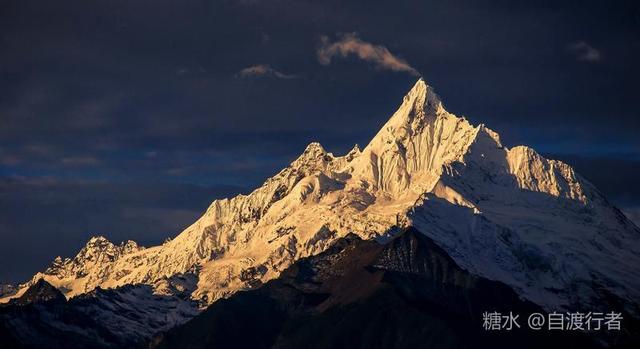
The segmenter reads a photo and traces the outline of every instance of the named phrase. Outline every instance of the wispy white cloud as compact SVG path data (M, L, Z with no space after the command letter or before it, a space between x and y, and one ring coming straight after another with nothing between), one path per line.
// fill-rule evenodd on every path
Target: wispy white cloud
M568 47L569 50L575 54L576 58L580 61L582 61L594 63L598 62L602 60L602 54L600 51L584 41L580 41L570 44Z
M287 74L279 71L266 64L259 64L257 65L251 66L243 69L238 73L239 77L243 78L260 77L272 77L280 79L294 79L300 77L293 74Z
M373 62L378 68L401 72L406 72L412 75L416 76L420 75L418 71L410 65L405 60L394 55L384 46L377 45L361 40L355 33L351 33L340 36L342 37L338 40L332 43L327 36L321 36L321 46L317 52L317 56L320 63L324 65L329 65L334 57L338 56L342 57L346 57L350 55L355 55L359 58L366 61Z

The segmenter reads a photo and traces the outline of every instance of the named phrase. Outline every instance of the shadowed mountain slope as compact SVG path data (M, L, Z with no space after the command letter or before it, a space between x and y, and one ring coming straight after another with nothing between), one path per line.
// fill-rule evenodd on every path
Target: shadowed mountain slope
M521 299L512 289L501 283L474 276L463 270L440 248L423 234L411 228L384 244L362 240L353 234L339 240L324 253L298 261L282 273L280 278L267 283L260 289L238 293L228 299L220 300L194 319L156 339L155 348L212 348L216 347L275 348L460 348L466 347L535 348L546 346L572 348L599 347L585 334L566 332L538 332L527 329L524 317L533 312L543 312L541 308L530 302ZM509 331L483 331L482 313L486 311L520 314L519 324L524 328ZM621 341L621 337L611 337L611 341Z

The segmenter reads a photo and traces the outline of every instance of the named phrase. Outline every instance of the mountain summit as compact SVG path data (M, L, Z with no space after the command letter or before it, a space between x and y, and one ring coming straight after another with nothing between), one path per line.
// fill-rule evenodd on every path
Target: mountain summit
M509 149L501 144L498 134L483 125L473 126L465 119L449 113L431 87L421 79L411 89L396 112L362 151L357 146L345 156L334 156L317 143L310 144L301 156L250 194L214 201L201 218L173 239L161 245L143 249L132 243L117 246L95 237L74 260L57 261L46 272L37 274L12 297L20 296L31 284L42 278L65 292L68 298L97 288L111 288L129 284L149 284L159 293L190 292L191 297L205 305L238 291L253 288L276 277L296 260L322 252L338 239L353 232L364 239L386 237L407 226L414 226L430 238L468 272L509 285L522 297L547 309L567 309L576 304L599 304L606 299L620 299L637 315L640 295L640 230L606 200L598 190L565 163L546 159L528 147L520 146ZM191 283L175 283L176 275L191 275Z

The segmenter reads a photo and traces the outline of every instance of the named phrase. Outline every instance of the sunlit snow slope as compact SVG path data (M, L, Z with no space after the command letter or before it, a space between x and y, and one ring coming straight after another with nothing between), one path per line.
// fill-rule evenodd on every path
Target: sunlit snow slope
M248 195L214 201L199 220L173 239L159 246L142 248L131 242L117 246L103 238L93 238L74 259L56 259L51 267L22 286L16 295L20 295L29 285L42 278L59 288L69 297L88 292L97 287L109 288L127 284L150 284L161 294L187 291L204 305L243 289L255 287L272 278L297 259L321 252L337 239L352 232L368 239L392 234L397 228L413 225L429 236L469 272L510 285L522 296L549 309L568 308L579 302L583 307L613 296L622 299L636 314L640 291L640 230L615 208L588 182L562 162L543 158L532 149L522 146L509 149L502 145L497 134L483 125L473 126L467 120L447 112L436 94L420 79L405 97L400 107L362 151L357 146L345 156L338 157L326 152L319 143L311 143L299 158ZM193 274L192 283L179 282L171 276Z

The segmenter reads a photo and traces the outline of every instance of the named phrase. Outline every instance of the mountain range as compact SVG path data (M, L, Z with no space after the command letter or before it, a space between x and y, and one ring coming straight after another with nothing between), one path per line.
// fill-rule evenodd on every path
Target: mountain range
M102 237L93 237L74 258L55 258L51 266L17 288L5 287L0 302L7 303L0 311L1 330L16 343L34 343L35 332L56 338L56 330L106 347L138 346L148 340L160 347L197 347L189 338L200 339L197 343L233 343L225 335L243 336L242 326L261 320L270 324L246 325L257 330L266 347L296 347L308 341L313 330L331 333L317 346L376 346L376 335L388 335L389 346L402 347L411 343L436 343L443 338L452 347L467 346L478 340L494 343L473 327L484 307L514 308L552 312L619 310L632 320L640 318L640 230L616 208L593 185L562 161L546 159L528 146L504 147L497 133L483 125L474 126L465 119L448 112L432 88L421 79L410 89L399 107L365 148L355 147L344 156L334 156L317 143L311 143L298 158L250 194L214 201L194 224L161 245L144 248L131 241L115 244ZM331 327L334 321L350 319L348 327L356 331L374 307L388 306L387 302L398 305L387 315L396 320L391 328L384 327L385 322L376 318L361 338ZM19 299L41 288L51 285L65 297L18 305ZM68 319L100 317L90 332L73 328L56 314L72 312ZM560 341L585 341L580 335L552 337ZM527 343L544 345L550 338L536 338ZM507 347L516 339L503 337L498 344ZM619 343L616 336L608 336L602 343ZM199 338L197 329L206 329L207 338ZM637 336L637 326L624 333Z

